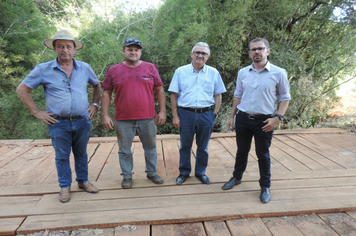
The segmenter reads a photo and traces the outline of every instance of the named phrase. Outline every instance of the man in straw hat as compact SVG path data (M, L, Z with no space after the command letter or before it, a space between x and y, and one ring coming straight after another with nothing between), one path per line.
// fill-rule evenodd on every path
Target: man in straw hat
M75 163L76 179L79 187L90 193L97 193L98 189L88 181L88 169L87 144L90 136L91 122L91 118L95 116L98 110L101 91L101 86L94 72L88 64L73 59L75 52L84 46L82 42L74 39L72 35L66 30L61 30L54 34L53 38L44 41L44 45L48 48L53 50L57 53L57 58L51 61L37 65L17 88L18 95L24 104L36 118L44 122L48 125L48 129L56 155L55 160L57 170L59 185L61 189L59 196L60 202L68 202L70 199L70 189L72 181L72 175L69 158L71 150L73 150ZM30 94L31 91L41 85L43 85L46 96L46 111L42 111L38 108ZM87 87L88 82L92 87L93 102L90 106L88 100Z

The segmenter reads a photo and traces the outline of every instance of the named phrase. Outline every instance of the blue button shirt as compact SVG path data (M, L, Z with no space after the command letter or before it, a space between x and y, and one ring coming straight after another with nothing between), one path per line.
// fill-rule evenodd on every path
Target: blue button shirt
M226 92L225 86L219 73L216 69L208 65L204 65L203 69L198 72L196 72L192 64L188 64L177 69L170 84L168 91L173 92L178 94L178 106L182 107L197 108L202 108L211 106L215 104L214 96L222 93Z
M251 65L240 70L238 74L234 96L241 99L241 101L237 108L242 111L251 114L275 114L277 110L277 99L280 103L282 101L291 100L290 87L287 76L287 71L268 62L265 67L259 72Z
M87 90L87 84L96 85L98 82L96 75L88 64L83 62L73 60L74 62L74 66L71 75L71 79L68 78L66 73L60 67L56 59L55 60L37 65L23 81L24 84L32 89L36 89L38 86L43 85L46 96L46 111L63 117L79 115L85 116L89 115L87 110L89 106Z

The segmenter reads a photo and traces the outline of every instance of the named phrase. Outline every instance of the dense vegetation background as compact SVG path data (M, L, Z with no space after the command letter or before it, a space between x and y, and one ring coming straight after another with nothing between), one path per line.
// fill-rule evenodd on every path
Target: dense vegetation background
M155 63L158 67L166 91L176 68L191 62L190 51L196 42L204 41L210 44L211 56L207 63L220 71L228 92L223 95L223 103L215 127L216 132L227 132L225 126L230 112L236 77L238 70L251 63L248 53L248 42L255 37L265 37L270 41L271 53L269 61L287 70L291 86L292 100L286 115L288 121L280 125L281 129L307 128L315 126L328 119L329 112L338 98L335 93L340 84L356 78L355 68L356 64L355 52L356 38L356 13L354 0L180 0L170 0L162 1L159 7L143 7L144 0L138 3L110 0L99 1L89 0L0 0L0 104L0 139L32 138L37 139L49 138L46 125L34 117L22 104L15 91L17 86L38 63L54 59L56 55L53 51L46 49L43 44L44 40L52 37L57 30L66 28L78 39L84 41L85 47L76 54L75 58L89 63L102 82L108 67L123 61L122 44L127 37L136 37L143 42L143 60ZM93 129L92 136L115 136L114 132L105 129L101 126L100 113L93 120ZM169 94L167 91L167 123L159 128L159 133L178 133L171 123L171 114ZM32 95L40 108L45 109L43 88L32 91ZM344 126L352 126L353 119L345 121ZM114 104L109 112L114 115Z

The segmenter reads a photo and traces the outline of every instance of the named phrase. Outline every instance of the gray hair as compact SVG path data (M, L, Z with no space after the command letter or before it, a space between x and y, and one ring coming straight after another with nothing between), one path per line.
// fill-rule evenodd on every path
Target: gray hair
M267 39L263 38L256 38L252 40L251 40L249 44L249 50L252 43L260 42L260 41L264 42L265 45L268 50L269 46L269 43Z
M208 51L208 55L210 55L210 49L208 44L204 42L197 42L199 43L195 43L197 44L193 47L191 52L194 52L195 47L197 46L201 46L206 47Z

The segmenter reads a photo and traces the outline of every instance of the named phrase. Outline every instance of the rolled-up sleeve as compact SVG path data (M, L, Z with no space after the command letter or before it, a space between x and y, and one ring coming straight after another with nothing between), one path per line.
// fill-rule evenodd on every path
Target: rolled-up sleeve
M284 101L291 100L290 87L290 85L288 79L287 72L288 71L284 70L285 73L281 73L281 77L279 82L277 86L278 98L279 102Z

